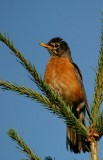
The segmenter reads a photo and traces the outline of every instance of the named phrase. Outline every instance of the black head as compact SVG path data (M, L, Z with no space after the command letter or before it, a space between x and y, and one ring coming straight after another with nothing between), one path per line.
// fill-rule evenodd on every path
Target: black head
M67 43L65 41L64 42L62 38L58 37L54 38L52 38L47 44L45 43L40 43L40 45L48 49L49 52L51 56L59 56L57 57L65 56L69 55L70 57L70 50Z

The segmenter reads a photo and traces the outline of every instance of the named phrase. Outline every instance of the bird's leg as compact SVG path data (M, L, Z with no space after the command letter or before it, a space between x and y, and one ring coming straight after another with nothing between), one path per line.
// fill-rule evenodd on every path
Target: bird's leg
M84 100L83 102L78 105L76 109L76 110L78 113L84 108L85 104Z

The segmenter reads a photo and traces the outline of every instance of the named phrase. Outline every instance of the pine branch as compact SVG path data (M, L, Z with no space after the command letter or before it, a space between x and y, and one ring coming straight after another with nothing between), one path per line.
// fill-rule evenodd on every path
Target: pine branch
M15 84L15 85L9 82L4 81L0 81L0 85L3 90L6 90L18 92L20 95L24 95L34 100L36 100L36 101L46 105L51 106L51 104L49 100L47 100L49 99L44 96L40 94L35 91L30 89L31 88L26 88L22 86L22 87Z
M19 137L14 129L9 129L8 133L9 137L12 137L10 138L14 141L16 141L16 142L20 147L19 146L20 151L24 152L27 156L27 158L28 156L30 160L40 160L42 159L38 157L37 154L36 154L32 151L31 150L23 140L22 137Z
M103 110L98 117L96 124L96 130L99 135L99 137L100 139L103 135Z
M92 115L93 121L96 125L96 123L98 116L101 104L102 104L103 100L103 22L102 20L102 24L101 37L101 46L100 55L99 57L97 70L96 75L95 84L94 93L94 97L92 107Z
M91 155L91 159L96 160L100 159L98 157L98 147L97 140L99 140L103 134L103 116L102 112L100 115L100 109L103 99L103 20L102 18L102 22L101 37L101 47L100 54L98 62L98 66L97 69L95 83L94 94L93 105L92 103L91 113L93 121L93 122L90 127L91 129L91 131L89 131L90 135L90 145Z
M25 87L21 87L10 83L11 82L0 81L0 86L5 90L9 90L17 92L22 95L26 95L27 97L32 98L32 99L38 101L36 102L42 103L45 108L49 110L53 113L54 113L60 118L64 119L64 121L67 125L72 127L78 134L80 134L86 138L87 136L87 130L83 124L78 120L76 118L72 112L71 112L70 108L66 106L65 102L59 98L60 102L60 103L58 106L56 102L55 104L55 101L51 102L49 99L42 95L30 89L31 88L26 89Z
M42 79L38 74L36 68L28 61L26 59L20 52L21 51L19 51L15 48L13 43L8 39L4 36L2 35L4 34L0 33L0 41L2 41L7 47L8 45L8 47L19 60L19 61L23 66L29 73L30 75L31 73L32 79L31 77L32 81L33 81L37 84L38 88L42 90L44 93L45 94L49 96L50 96L49 93L50 91L48 86L48 89L46 83L42 81Z
M42 85L41 80L34 66L32 66L32 64L28 61L26 59L14 46L13 42L9 42L11 41L4 36L2 35L4 34L0 33L0 41L2 41L7 47L8 45L8 47L13 53L20 61L20 62L24 67L31 75L34 79L35 76L35 83L39 84L37 85Z
M30 160L41 160L41 158L39 158L37 154L32 151L31 150L28 146L24 141L22 137L20 136L18 136L17 132L13 129L9 129L8 132L9 137L19 145L19 147L17 147L20 151L24 152L27 156L27 158L28 156ZM53 159L49 156L44 159L46 160L56 160L54 159Z

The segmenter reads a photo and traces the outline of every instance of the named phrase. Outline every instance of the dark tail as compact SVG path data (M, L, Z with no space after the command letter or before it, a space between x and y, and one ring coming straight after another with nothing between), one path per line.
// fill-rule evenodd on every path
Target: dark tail
M89 148L90 146L81 135L76 133L75 130L72 129L72 127L68 127L67 125L67 131L66 142L66 146L68 150L68 144L70 147L70 151L73 151L75 153L80 153L81 151L85 152L89 152ZM84 112L82 112L78 114L78 119L80 119L80 120L83 124L84 125L85 125L84 116L85 118Z

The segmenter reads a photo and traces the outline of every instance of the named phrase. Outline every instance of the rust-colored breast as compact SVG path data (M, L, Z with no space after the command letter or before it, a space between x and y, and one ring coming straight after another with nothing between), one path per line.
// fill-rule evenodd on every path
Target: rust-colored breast
M69 60L68 58L62 57L51 57L51 58L48 63L46 67L45 75L44 76L44 80L48 83L50 87L54 90L61 96L62 96L65 101L69 104L78 103L82 102L85 98L84 88L83 87L81 83L78 78L77 79L76 73L74 69L75 69L73 65Z

